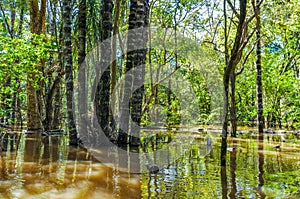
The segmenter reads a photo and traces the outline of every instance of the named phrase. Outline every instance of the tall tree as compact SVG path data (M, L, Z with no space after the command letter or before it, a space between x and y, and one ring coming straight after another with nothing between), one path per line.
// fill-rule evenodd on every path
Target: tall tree
M228 123L228 112L229 102L228 98L229 86L229 82L232 72L240 61L245 44L243 40L244 33L247 33L244 31L245 25L246 13L246 9L247 1L245 0L240 0L240 9L238 25L233 46L231 50L231 54L229 56L228 50L228 46L227 39L225 39L225 53L225 65L223 78L224 104L223 126L222 127L222 135L221 158L221 166L225 166L226 164L226 153L227 145ZM226 4L226 0L224 0L224 10L225 26L224 30L225 34L225 38L227 38L227 23Z
M136 125L138 129L131 129L132 136L131 140L132 144L137 145L139 144L139 126L141 121L142 109L142 102L144 87L142 86L138 88L134 92L131 98L131 94L133 90L133 85L142 85L144 80L144 66L146 58L146 49L147 37L148 37L146 29L148 25L149 1L147 0L131 0L130 2L129 31L127 41L127 48L128 50L125 71L126 76L124 82L123 96L121 108L121 119L119 135L118 140L119 143L125 143L129 142L127 133L129 132L129 116L132 115L132 120ZM135 68L134 75L131 71Z
M96 102L96 111L98 119L100 123L100 126L106 135L109 136L109 124L110 102L110 72L111 44L112 22L113 0L102 0L101 15L101 25L100 38L101 44L100 48L101 48L100 72L101 76L100 75L100 80L97 87Z
M264 124L263 109L263 105L262 86L262 75L261 56L261 29L260 10L260 6L256 6L260 4L262 0L256 0L256 2L253 1L255 0L252 0L252 5L253 3L255 13L256 21L256 35L257 39L256 50L256 84L257 94L256 92L257 100L257 119L258 131L261 136L263 133Z
M73 72L73 65L72 44L72 22L71 18L72 14L72 8L73 2L69 0L63 0L62 17L63 15L63 60L65 72L66 93L67 105L67 126L69 131L70 141L70 145L77 145L78 143L77 133L75 123L75 119L73 113L73 97L74 93Z
M35 82L37 78L37 73L43 74L43 68L46 60L41 60L40 66L36 67L30 72L28 73L27 88L27 126L28 130L41 130L43 127L42 123L43 111L42 99L43 85L43 80L38 80L38 90ZM42 0L39 8L38 0L30 0L30 29L31 33L36 34L45 34L46 32L45 28L46 14L46 0Z
M61 40L62 34L60 34L58 39L57 24L57 4L53 1L49 1L47 8L48 15L49 31L53 39L51 44L54 45L55 43L59 44L58 55L57 61L55 60L55 56L51 53L49 60L49 66L47 72L47 77L48 79L46 93L46 115L44 123L44 127L46 131L51 130L56 130L60 128L61 118L59 113L61 112L61 82L63 76L62 63L61 59L62 55L61 48ZM53 75L55 72L58 72L54 79ZM57 96L60 96L58 99Z
M111 86L111 91L113 92L115 88L116 84L116 80L117 66L117 59L116 55L117 51L117 35L119 32L119 21L121 9L121 0L116 0L115 10L114 17L113 35L112 48L112 69Z

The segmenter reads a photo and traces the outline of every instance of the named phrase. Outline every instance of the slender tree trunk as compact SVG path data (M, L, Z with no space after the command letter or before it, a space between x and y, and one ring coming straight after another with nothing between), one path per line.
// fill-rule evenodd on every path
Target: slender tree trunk
M117 65L116 59L117 41L117 35L119 32L119 22L121 7L121 0L116 0L116 4L114 20L113 34L112 49L112 66L111 83L112 93L114 90L116 85L116 81Z
M102 0L101 17L102 17L101 26L100 38L101 42L101 54L100 67L100 80L97 87L96 102L96 112L100 126L108 138L109 136L109 123L110 101L110 78L111 44L112 19L113 1L111 0Z
M230 113L231 131L231 135L232 137L236 137L237 126L236 109L235 91L236 77L235 70L235 66L233 70L232 68L232 71L230 79L230 89L231 93L230 97L231 101L230 109Z
M228 56L227 41L227 25L226 0L224 0L224 6L225 28L225 49L227 49L225 55L225 61L226 65L224 71L223 81L224 95L223 93L224 101L224 113L223 118L222 135L221 158L221 166L225 166L226 164L226 155L227 145L228 123L228 117L229 99L228 95L229 89L229 81L234 68L239 62L241 58L243 49L241 49L243 33L244 24L246 17L246 9L247 1L245 0L240 0L240 10L239 21L236 34L234 43L233 48L232 48L230 57Z
M167 95L168 107L167 111L168 109L167 114L167 124L168 128L170 128L172 124L172 117L171 119L172 113L172 106L171 91L172 91L171 88L172 90L171 85L172 85L171 82L172 81L171 78L168 81L168 88ZM157 93L156 94L155 98L156 96L155 100L157 100ZM156 88L156 92L159 92L157 90Z
M128 36L127 45L129 51L127 54L127 59L125 73L124 93L121 106L121 119L119 136L118 141L120 143L125 143L129 140L127 135L129 128L129 117L131 111L132 121L134 122L131 126L131 136L130 140L131 144L136 145L140 145L139 134L139 128L141 122L142 112L142 107L144 88L143 84L144 80L144 76L145 70L144 66L146 59L146 45L148 36L147 34L146 27L148 27L149 1L147 0L131 0L130 3L129 28L129 31L135 30L133 32L129 32ZM133 86L138 86L133 93L131 100L129 100L132 92ZM135 74L128 72L135 68L134 73ZM137 50L131 50L133 49L139 49Z
M224 18L225 24L224 28L225 42L225 67L223 81L223 85L224 93L223 95L224 99L224 104L223 109L224 109L222 133L221 152L221 166L226 166L226 160L227 140L227 135L228 117L227 119L228 113L228 88L229 84L227 79L229 79L230 74L226 73L226 69L228 66L228 46L227 25L227 21L226 0L223 1L224 6L223 10L224 14Z
M27 78L27 126L28 130L40 130L43 128L42 121L42 113L40 112L42 107L44 106L39 105L39 101L41 103L42 87L39 88L39 90L36 89L34 83L35 85L34 81L36 78L36 73L34 72L29 72ZM46 33L45 32L46 7L46 0L42 0L41 3L41 7L39 10L39 4L37 0L30 0L30 27L31 33L38 34ZM36 70L43 74L43 71L42 71L44 62L41 59L41 66L37 67ZM42 86L41 81L38 81L39 86Z
M131 94L132 90L132 86L133 76L131 69L135 68L134 67L134 62L133 64L135 52L134 51L130 51L127 53L127 57L125 69L125 74L123 90L123 97L121 101L121 105L120 126L119 125L120 131L119 129L118 143L123 144L127 143L128 141L129 124L130 106L129 101ZM131 33L130 30L137 28L136 26L137 16L136 11L138 7L137 1L133 1L131 0L130 3L129 26L129 30L127 42L127 48L130 49L134 49L134 44L136 36Z
M75 120L73 113L73 97L74 93L73 76L73 65L72 44L72 31L71 27L72 25L71 18L72 10L72 6L71 8L72 2L69 0L63 0L63 14L62 12L63 20L63 55L65 74L66 91L67 107L67 124L69 132L70 140L70 145L77 145L78 141L76 129Z
M24 13L25 7L24 9L25 4L25 0L22 0L21 3L21 10L19 22L18 29L17 37L20 37L22 33L23 26L24 20Z
M54 108L53 112L54 116L52 124L52 128L54 129L58 129L62 128L62 106L63 102L62 101L63 97L62 92L62 80L60 79L59 83L58 81L57 89L55 93L53 104ZM59 70L59 75L63 76L64 66L63 57L63 25L57 26L54 22L55 28L55 35L56 41L59 45L58 50L59 51L58 56L59 67L58 72ZM53 1L52 6L53 17L54 17L53 21L57 21L56 13L57 13L56 7L57 2ZM58 30L59 27L59 32Z
M55 105L54 101L54 97L58 91L60 86L60 83L62 76L61 74L58 74L54 81L53 80L52 71L51 74L47 74L48 80L48 85L46 91L46 105L44 126L45 130L53 130L57 129L53 127L54 121L54 105ZM47 10L48 14L49 31L52 37L56 37L56 9L54 5L52 4L55 2L48 2ZM53 55L50 55L49 63L50 67L55 67L54 59ZM58 73L60 73L61 67L59 64L59 68ZM61 56L59 53L59 57Z
M15 0L12 0L11 3L10 8L11 6L11 24L10 28L11 26L11 31L12 37L15 37L15 30L14 26L15 27L16 11L16 4Z
M142 27L144 28L144 29L138 42L141 45L142 49L140 49L136 56L136 60L135 61L136 63L134 71L134 76L133 85L139 85L140 87L132 93L131 108L132 112L131 115L134 126L132 125L131 131L130 144L132 145L139 146L140 144L140 128L142 117L142 110L144 91L144 85L146 57L147 49L146 45L148 40L149 10L149 0L144 0L140 2L143 3L143 15L141 19L144 23ZM140 4L139 8L141 8L142 4ZM140 12L139 10L136 12Z
M61 114L62 106L62 92L61 94L62 87L61 89L62 84L60 80L57 86L57 90L56 93L54 97L54 118L52 124L52 129L61 129L62 124L62 112Z
M78 100L78 104L79 118L78 117L79 125L79 134L84 131L86 130L86 125L85 127L87 116L87 100L86 79L86 70L85 66L86 48L87 23L87 9L86 0L80 0L79 6L78 19L78 45L79 43L78 50L78 64L79 68L78 77L78 83L79 91ZM85 136L87 132L85 132L84 134Z
M256 82L257 94L256 92L257 98L257 118L258 130L259 134L263 134L264 123L263 110L263 104L262 85L262 75L261 56L261 29L260 10L260 6L259 6L255 9L256 21L256 35L257 39L256 52ZM258 5L259 4L261 0L256 0L256 4Z
M112 59L111 74L111 97L113 94L114 90L116 86L117 74L117 56L116 58L117 50L117 39L119 32L119 24L121 8L121 0L116 0L114 22L113 31L112 50L112 56L111 61ZM110 115L110 119L109 119L112 124L113 128L115 126L115 122L113 117L113 113L111 111ZM111 104L114 106L116 102L113 97L111 100ZM115 129L111 129L114 131L115 131Z

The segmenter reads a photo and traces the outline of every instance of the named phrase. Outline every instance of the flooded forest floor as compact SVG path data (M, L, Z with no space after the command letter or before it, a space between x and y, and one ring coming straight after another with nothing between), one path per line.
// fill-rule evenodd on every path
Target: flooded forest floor
M115 198L225 198L300 198L300 143L298 132L273 131L265 132L263 142L259 142L255 131L240 129L237 138L228 138L227 168L220 169L220 155L221 137L217 129L182 128L168 131L160 129L144 129L142 133L142 146L137 149L125 148L128 152L127 157L121 156L117 151L111 150L109 155L119 160L113 163L100 161L96 156L104 151L94 151L81 147L72 147L68 145L68 135L46 135L39 137L28 135L23 133L7 132L2 131L1 135L0 180L0 198ZM129 172L130 162L130 153L133 149L143 154L138 163L142 169L140 173ZM159 168L157 174L142 170L148 163L158 164ZM210 146L207 142L209 137L213 141ZM165 153L155 153L155 151L162 151Z

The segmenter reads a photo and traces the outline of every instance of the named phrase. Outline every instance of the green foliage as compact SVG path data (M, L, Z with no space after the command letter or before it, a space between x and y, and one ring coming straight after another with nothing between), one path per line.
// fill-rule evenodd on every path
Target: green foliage
M32 39L26 38L14 38L14 39L0 35L0 81L1 88L0 89L0 97L5 99L6 106L12 106L12 99L6 97L17 93L22 101L25 102L26 98L26 90L27 74L30 72L36 73L36 79L28 79L36 83L40 80L45 80L43 74L36 68L40 65L40 60L49 58L49 52L57 47L45 42L49 40L46 36L40 35L32 35ZM0 106L1 116L8 113L14 111L10 109L4 109L4 106ZM36 85L37 89L38 87L37 83Z

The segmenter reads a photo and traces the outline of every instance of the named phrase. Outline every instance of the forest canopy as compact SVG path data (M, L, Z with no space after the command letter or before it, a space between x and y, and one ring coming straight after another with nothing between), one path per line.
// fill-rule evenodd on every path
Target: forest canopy
M91 64L95 58L102 64L110 64L99 80L95 99L98 103L97 116L103 128L123 117L126 111L122 105L122 100L129 96L131 105L130 111L134 122L142 126L210 125L222 123L223 105L223 86L221 82L225 81L225 75L230 70L228 105L231 125L241 125L256 126L258 112L257 105L257 51L260 51L261 75L261 90L264 124L266 128L284 128L295 129L300 128L300 70L299 66L300 42L300 13L298 0L282 0L244 1L194 1L127 1L123 0L105 1L4 0L0 4L0 68L1 99L0 110L1 125L7 127L50 130L68 127L72 135L76 135L76 115L72 118L72 97L78 88L84 88L78 80L82 63ZM140 81L145 81L145 85L135 91L120 87L127 82L126 73L135 67L132 63L146 66L140 70L147 70ZM132 44L146 47L140 52L126 53ZM145 28L145 35L139 37L137 31L133 36L128 30ZM90 108L84 106L78 108L79 113ZM99 42L105 43L101 48L98 53ZM112 113L111 106L118 107ZM114 92L114 97L105 97ZM140 43L134 44L134 38ZM180 82L186 82L186 86ZM78 96L79 101L83 99Z

